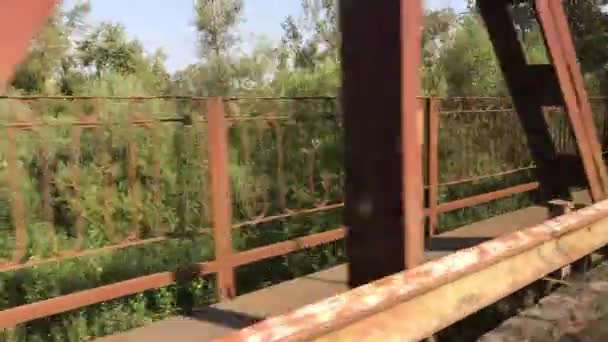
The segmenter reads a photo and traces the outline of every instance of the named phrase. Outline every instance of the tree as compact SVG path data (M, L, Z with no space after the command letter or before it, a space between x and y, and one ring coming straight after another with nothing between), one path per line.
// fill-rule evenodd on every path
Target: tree
M564 2L566 14L583 72L592 83L605 79L604 72L605 67L608 62L608 51L604 48L608 42L608 15L603 8L608 2L604 0L581 1L571 0ZM520 0L515 4L513 14L514 20L524 39L524 43L528 51L529 60L534 58L538 60L530 62L546 62L546 56L539 61L541 52L544 48L544 43L540 34L539 26L536 18L533 3L529 0ZM530 49L534 51L535 56L531 57Z
M93 72L98 76L108 72L115 72L127 74L132 74L139 68L144 61L142 57L143 49L140 43L136 41L129 41L125 29L121 24L107 23L103 23L92 32L83 40L78 44L78 56L81 62L84 67L92 68Z
M335 63L339 63L339 58L340 36L337 19L337 4L335 0L302 0L303 17L297 19L290 15L285 19L281 25L284 31L281 50L281 66L298 68L311 69L317 64L322 63L323 59L328 58L332 59Z
M484 26L476 15L465 15L454 33L453 43L442 53L441 61L447 84L447 92L449 96L477 96L484 95L495 96L507 94L505 85L501 76L501 72L491 43L486 30Z
M148 91L161 93L166 92L168 88L169 76L164 66L166 56L162 50L158 50L148 57L140 42L136 40L130 40L127 36L126 30L123 25L112 23L102 23L78 43L76 59L81 66L88 69L96 79L106 74L137 75L146 85Z
M302 0L305 18L311 27L313 34L313 39L319 44L326 55L337 58L341 40L338 24L338 9L336 0Z
M243 4L243 0L197 0L195 3L196 21L195 25L198 32L200 55L209 69L208 78L209 91L214 94L220 94L225 95L230 93L231 85L232 63L230 59L230 53L232 49L238 41L238 36L236 29L241 19Z
M434 96L445 94L447 85L445 79L445 65L440 61L443 54L453 41L453 32L456 27L457 21L456 13L451 9L436 10L429 11L425 14L424 23L424 28L422 34L422 64L423 68L422 87L425 95Z
M49 20L46 26L35 38L30 47L30 53L15 75L12 86L28 93L54 93L63 88L65 79L73 77L71 70L74 66L71 56L73 35L83 31L86 27L84 20L90 11L90 3L81 1L69 10L56 12Z
M287 68L291 67L298 68L313 68L318 50L317 41L305 40L302 28L296 23L296 19L290 14L281 25L284 31L282 40L281 59L280 67Z
M171 82L174 93L182 95L199 96L205 96L207 94L204 82L208 77L206 73L207 69L199 64L191 64L185 68L176 72L172 77L172 82Z
M277 53L278 49L272 41L265 37L259 38L250 54L240 57L234 67L234 87L240 95L273 95L272 91L270 88L271 82L275 76L280 63L277 57Z
M225 55L234 45L238 41L238 37L234 30L240 22L243 8L243 0L198 0L195 2L196 20L196 27L199 37L200 53L203 58L212 56L219 57Z

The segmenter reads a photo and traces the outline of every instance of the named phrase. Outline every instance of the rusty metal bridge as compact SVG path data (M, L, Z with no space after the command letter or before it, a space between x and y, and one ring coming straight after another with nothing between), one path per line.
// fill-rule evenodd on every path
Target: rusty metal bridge
M3 254L0 271L9 272L175 239L175 235L147 231L142 222L162 222L159 211L137 212L145 200L154 208L161 208L162 169L160 160L161 136L168 125L186 126L199 166L198 218L196 235L213 237L213 258L178 272L161 272L13 306L0 311L0 328L8 328L52 315L174 284L183 276L215 274L218 300L229 303L237 294L235 269L240 266L346 239L348 290L258 323L225 337L221 341L283 341L322 340L333 341L422 340L553 272L588 256L608 244L608 176L602 150L606 140L606 115L597 109L604 98L588 98L561 1L533 1L552 64L528 65L510 16L508 0L485 0L477 2L511 93L511 99L444 99L419 97L421 0L392 1L340 1L344 83L339 112L334 98L194 98L172 97L140 98L5 97L0 100L32 113L11 118L2 123L6 157L6 170L14 244L13 253ZM507 113L521 125L521 140L514 139L512 125L504 134L522 145L508 145L508 168L462 173L451 179L442 176L442 135L449 127L447 120L467 122L466 113L489 116ZM515 227L506 220L489 223L500 226L484 242L446 255L425 255L425 245L437 237L451 237L438 232L440 214L536 191L542 204L563 208L558 214L533 210L523 215L541 220L521 221L526 227ZM69 185L64 188L76 201L71 206L75 218L69 246L42 257L31 257L27 202L23 194L23 166L20 146L35 140L36 162L42 171L36 182L40 195L39 212L51 245L59 242L51 195L59 182L46 139L53 131L61 131L66 142L64 161L69 168ZM229 146L236 129L238 134L257 134L256 145L270 135L274 138L272 180L277 183L276 208L266 205L262 194L252 203L232 197ZM0 18L0 85L5 86L27 50L28 41L51 13L57 1L9 0L1 5ZM343 208L344 226L247 250L234 250L233 232L269 222ZM116 228L109 202L116 186L110 160L104 159L103 130L117 123L126 129L124 156L125 184L131 221L126 229ZM83 161L96 153L100 158L92 163L100 168L102 211L99 215L108 244L86 249L86 217L80 204ZM300 126L302 141L312 142L344 130L344 174L319 171L317 142L306 148L301 156L288 160L283 148L295 127ZM532 175L521 182L446 201L441 199L441 188L526 172ZM316 137L309 134L316 118L289 115L290 108L318 108L329 105L329 124ZM290 182L297 182L299 176L311 194L322 193L323 200L312 200L306 208L290 209ZM161 106L176 102L191 109L196 115L183 117L144 115L153 101ZM48 120L36 116L37 109L58 104L71 107L76 114L66 120ZM142 134L150 139L153 151L145 152L149 169L144 171L137 157L144 153L135 141ZM125 120L113 123L107 116L117 105L128 113ZM243 142L243 161L249 164L256 147ZM574 196L585 193L584 208L569 210ZM235 201L246 209L241 222L233 222ZM248 103L254 102L264 109L264 114L248 114ZM298 165L299 175L286 175L286 164ZM98 150L85 152L84 137ZM479 234L480 226L468 229L469 238ZM493 128L505 126L503 117L495 119ZM490 126L486 123L471 128L482 132Z

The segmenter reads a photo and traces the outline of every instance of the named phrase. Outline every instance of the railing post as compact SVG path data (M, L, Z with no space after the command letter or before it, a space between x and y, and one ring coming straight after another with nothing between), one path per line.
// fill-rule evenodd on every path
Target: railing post
M28 237L27 228L27 223L25 217L25 206L22 192L20 188L21 182L20 172L18 162L17 129L10 127L7 133L8 150L7 152L8 174L9 184L11 195L10 199L11 211L11 215L15 229L15 247L13 252L12 261L15 263L21 263L27 252Z
M421 0L400 0L400 15L399 22L400 26L401 84L401 136L403 200L405 239L405 268L414 268L424 261L424 211L423 150L422 146L423 138L420 136L422 132L423 117L418 115L418 111L416 98L420 93L420 86L419 67L421 63L420 54L412 54L411 51L421 51L421 32L423 5Z
M438 223L438 212L437 208L439 203L439 164L439 129L440 123L439 119L440 105L440 98L429 98L430 103L427 108L429 108L428 115L428 138L429 136L427 159L428 157L428 167L429 203L428 219L429 225L429 235L433 236L437 233Z
M228 141L227 127L223 99L219 97L207 100L208 141L209 161L211 184L212 220L214 235L215 259L218 265L217 280L216 279L218 299L223 300L233 298L236 294L234 271L230 258L233 253L231 219L231 199L229 175Z

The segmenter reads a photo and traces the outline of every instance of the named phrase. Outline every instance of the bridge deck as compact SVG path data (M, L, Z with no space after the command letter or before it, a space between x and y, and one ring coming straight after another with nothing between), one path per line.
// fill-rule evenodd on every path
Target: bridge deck
M201 342L222 336L245 327L263 318L285 313L291 310L320 300L347 290L346 282L347 276L347 268L345 264L289 281L241 296L229 302L221 303L197 311L194 317L175 317L154 323L128 332L99 339L98 342L155 342L174 341L187 342L194 341ZM545 207L534 206L475 223L438 236L428 243L427 250L427 258L432 259L462 248L474 245L484 240L540 223L549 217L548 211Z

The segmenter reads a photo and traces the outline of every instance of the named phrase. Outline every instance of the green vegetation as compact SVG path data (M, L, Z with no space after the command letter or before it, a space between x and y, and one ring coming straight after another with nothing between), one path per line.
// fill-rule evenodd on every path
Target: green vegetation
M44 122L31 130L18 130L15 141L0 140L0 264L14 259L16 218L10 207L17 199L11 186L10 143L17 145L17 186L25 208L22 217L29 239L21 261L36 261L76 249L93 249L111 245L128 237L150 238L169 235L169 240L0 274L0 310L157 272L172 271L213 258L213 246L209 231L209 191L204 100L50 100L23 101L0 99L0 114L3 136L7 136L7 124L17 121ZM232 118L229 132L230 166L234 223L245 222L266 215L342 201L341 122L336 97L340 83L339 37L335 0L302 0L303 16L285 18L283 40L276 42L260 37L251 53L235 53L241 42L236 27L242 19L243 0L197 0L195 7L201 61L171 75L165 68L163 51L147 53L138 41L129 39L124 27L115 23L89 24L87 3L57 14L36 40L30 56L16 75L9 95L67 95L130 96L171 95L245 97L319 96L317 100L300 101L230 100L225 103L227 114ZM517 117L504 100L445 99L442 103L440 146L441 203L533 180L533 172L525 171L458 184L453 182L529 166L531 161ZM119 332L179 313L188 314L192 308L215 301L212 276L180 280L174 285L47 318L0 332L0 341L82 341ZM502 96L507 93L483 26L475 13L459 15L448 9L427 12L423 40L424 94L431 97ZM344 262L344 245L340 242L238 268L238 292L245 292ZM592 94L604 91L608 57L602 43L608 17L590 2L580 2L569 9L585 75ZM340 227L342 221L340 209L246 226L234 231L234 248L244 250ZM441 229L448 229L535 203L536 196L533 192L440 216ZM515 13L529 58L536 63L544 60L538 30L524 3ZM562 114L553 114L548 118L561 151L571 151L573 147ZM73 128L71 122L93 113L100 124L96 127ZM133 119L154 119L152 124L135 127L129 123ZM50 201L44 199L45 174L50 176ZM603 123L603 103L596 101L598 122Z

